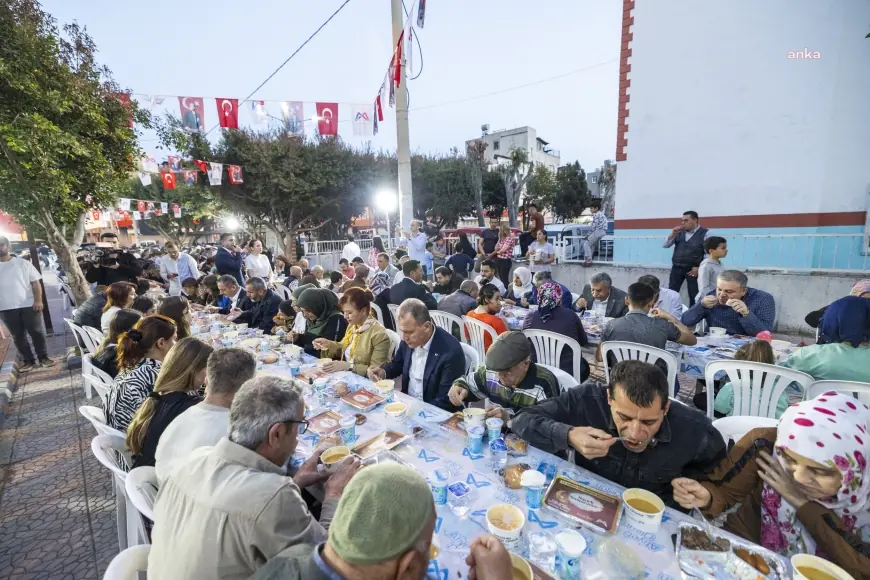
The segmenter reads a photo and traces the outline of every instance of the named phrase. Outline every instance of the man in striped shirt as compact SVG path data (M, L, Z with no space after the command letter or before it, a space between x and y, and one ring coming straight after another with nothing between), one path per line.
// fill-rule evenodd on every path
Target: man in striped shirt
M486 416L502 418L506 425L516 412L539 402L559 395L558 381L553 373L545 368L532 362L530 341L522 332L514 331L501 334L492 344L486 354L485 364L477 367L470 383L465 375L455 380L448 394L451 403L459 407L465 400L476 401L485 399L493 406L488 406Z

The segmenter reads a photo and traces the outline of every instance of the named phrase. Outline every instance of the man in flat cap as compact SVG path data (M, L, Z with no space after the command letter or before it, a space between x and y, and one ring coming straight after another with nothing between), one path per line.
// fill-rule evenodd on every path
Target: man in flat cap
M467 399L474 401L487 399L495 405L487 409L487 417L498 417L507 423L517 411L558 395L559 391L558 380L552 372L531 360L531 345L528 339L522 332L514 331L500 334L486 353L485 363L475 370L472 383L463 376L454 381L448 395L451 403L458 406Z

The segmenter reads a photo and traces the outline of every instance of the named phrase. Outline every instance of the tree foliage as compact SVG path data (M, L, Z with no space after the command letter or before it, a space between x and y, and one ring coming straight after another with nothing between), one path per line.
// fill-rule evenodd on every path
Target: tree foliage
M507 207L507 196L504 183L501 176L497 172L490 170L485 170L482 175L482 203L484 210L488 216L496 216L500 218Z
M556 177L550 169L544 165L537 165L532 172L532 176L526 187L526 201L536 201L542 209L546 207L552 208L554 204L558 187Z
M556 194L554 198L552 207L553 213L562 219L567 220L580 216L590 201L589 190L585 171L576 160L573 164L569 164L560 168L556 177Z
M483 183L483 174L487 169L485 159L485 152L488 147L488 143L482 139L477 139L468 143L466 147L466 159L470 170L471 184L475 197L475 206L477 211L478 225L481 227L485 226L484 218Z
M510 227L516 227L520 197L526 184L532 177L534 169L534 163L529 157L527 149L517 148L512 149L504 162L495 166L495 170L502 178L506 194L509 223Z
M88 297L87 285L70 247L71 243L80 243L82 217L88 209L113 206L118 186L127 179L139 154L134 131L130 127L130 117L147 124L149 118L131 102L123 106L118 98L119 90L108 69L97 64L95 43L78 24L64 25L61 32L52 18L42 10L36 0L1 0L0 5L0 205L26 227L41 230L55 251L69 278L71 289L78 300Z
M474 214L475 201L473 169L467 159L461 155L457 149L453 149L448 156L416 155L412 156L412 177L415 217L422 218L431 217L439 228L456 225L460 217Z

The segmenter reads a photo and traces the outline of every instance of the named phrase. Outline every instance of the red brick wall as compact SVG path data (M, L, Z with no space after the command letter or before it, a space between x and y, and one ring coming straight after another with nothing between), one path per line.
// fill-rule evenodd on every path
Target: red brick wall
M632 52L630 47L633 36L630 28L634 22L632 12L635 5L635 0L623 0L623 13L619 76L619 95L616 152L615 157L616 161L625 161L627 157L625 149L628 143L627 138L630 96L628 92L631 82L628 76L631 70L631 65L629 61Z

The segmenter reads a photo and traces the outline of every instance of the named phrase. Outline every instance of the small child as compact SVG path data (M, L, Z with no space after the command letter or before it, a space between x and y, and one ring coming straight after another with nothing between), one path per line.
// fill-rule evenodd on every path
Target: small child
M699 268L698 275L698 284L699 292L694 300L699 301L711 291L716 290L716 280L719 274L725 270L725 267L721 264L720 260L728 255L727 243L724 238L716 236L712 236L704 241L703 247L707 256L702 262Z
M425 281L429 280L430 276L434 276L434 255L432 252L433 244L431 241L426 243L425 249L426 248L423 261L424 274L423 279Z
M342 273L338 271L332 271L330 274L330 284L326 287L337 294L342 285L343 277Z

